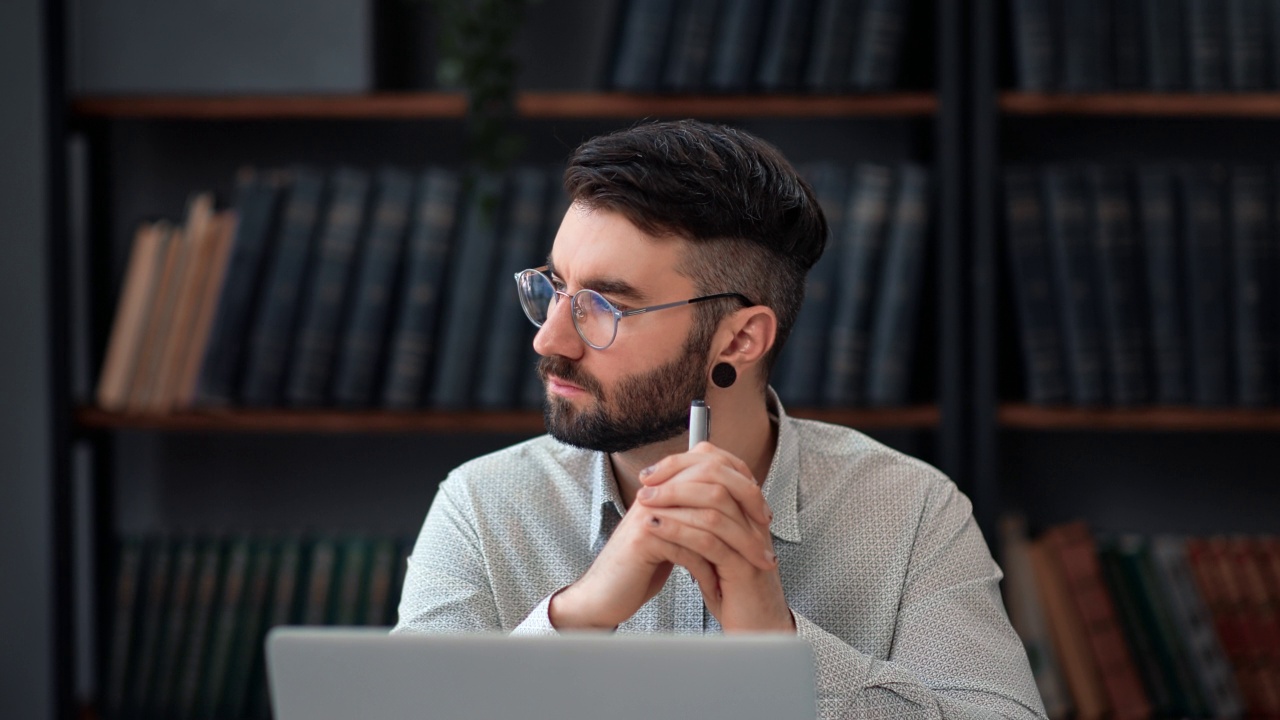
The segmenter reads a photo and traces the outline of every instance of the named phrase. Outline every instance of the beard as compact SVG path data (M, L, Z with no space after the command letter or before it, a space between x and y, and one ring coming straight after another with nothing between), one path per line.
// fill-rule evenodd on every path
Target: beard
M544 401L544 420L549 433L559 441L580 448L608 453L624 452L677 437L688 429L689 405L695 399L704 398L707 390L707 355L711 340L710 333L691 332L678 358L653 370L623 378L607 394L599 381L562 356L545 356L538 362L538 373L545 383L550 374L581 387L596 401L582 410L564 398L549 395Z

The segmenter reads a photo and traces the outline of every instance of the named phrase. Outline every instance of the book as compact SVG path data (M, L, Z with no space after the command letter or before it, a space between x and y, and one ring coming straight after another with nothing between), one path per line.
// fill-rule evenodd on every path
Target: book
M1137 199L1141 231L1142 256L1145 264L1147 306L1149 311L1152 343L1154 398L1157 403L1168 405L1186 404L1190 399L1186 332L1182 298L1185 294L1176 209L1176 197L1172 173L1166 168L1147 166L1137 170Z
M877 291L876 276L887 228L888 201L894 182L894 172L887 167L864 163L855 167L851 194L842 236L839 241L839 264L835 272L834 289L827 359L822 395L825 402L833 406L854 406L864 402L872 303Z
M1267 679L1258 666L1256 659L1256 647L1252 638L1242 596L1236 585L1233 573L1229 572L1225 549L1225 539L1221 537L1189 538L1186 544L1187 559L1198 590L1202 595L1239 689L1245 716L1265 715L1267 702L1266 691Z
M380 170L376 181L377 189L367 241L361 247L357 275L353 288L351 308L345 323L336 363L333 396L337 405L345 407L365 407L373 403L377 389L394 285L406 236L413 192L413 177L404 171L388 167Z
M1011 5L1014 55L1017 86L1019 90L1030 92L1046 92L1058 88L1055 60L1061 50L1057 46L1058 37L1053 30L1057 24L1051 12L1051 0L1012 0Z
M319 626L331 624L335 592L335 579L338 560L338 550L336 541L332 538L322 536L314 539L310 544L306 565L306 579L302 599L301 624L309 626Z
M286 538L279 543L273 583L266 622L253 645L253 662L250 674L251 682L246 692L240 715L261 718L269 717L269 698L266 680L266 665L263 638L274 627L297 624L305 624L303 610L307 595L304 583L304 568L307 561L305 544L300 538Z
M1175 91L1187 88L1186 51L1184 44L1185 33L1184 28L1183 3L1166 0L1142 0L1143 32L1142 36L1147 72L1147 90L1159 92Z
M1081 627L1087 645L1092 654L1113 718L1145 719L1151 714L1151 707L1132 656L1119 627L1114 605L1103 581L1094 539L1083 521L1050 527L1042 536L1046 547L1061 570L1069 603L1073 605L1082 623Z
M383 537L373 540L369 562L369 577L367 587L367 596L360 623L367 626L384 626L390 624L393 611L391 605L392 585L395 575L396 543L393 538Z
M845 89L847 76L846 69L850 66L857 40L860 1L852 0L817 0L814 17L812 45L804 75L804 85L810 92L830 94L838 93Z
M540 168L526 167L517 169L511 173L511 195L502 239L499 266L490 279L488 317L485 323L484 351L479 360L482 369L476 389L476 405L486 408L509 408L518 405L517 381L525 378L519 371L526 356L525 349L526 329L529 323L519 305L512 277L520 270L541 265L538 258L546 255L541 240L547 203L547 174Z
M1047 211L1050 268L1054 283L1055 301L1063 334L1069 395L1073 403L1080 406L1101 406L1107 398L1104 382L1103 353L1094 261L1094 227L1091 219L1084 176L1077 167L1051 166L1045 169L1042 177Z
M862 91L887 91L894 86L898 77L908 5L907 0L862 0L861 6L861 20L857 39L853 41L853 49L850 70L850 85Z
M1192 403L1203 406L1222 406L1232 401L1228 362L1230 318L1228 288L1228 262L1224 208L1223 185L1216 168L1186 168L1180 177L1183 211L1186 294L1190 359L1190 386Z
M121 411L126 408L135 367L138 361L150 315L155 309L155 299L170 235L167 225L161 222L140 224L135 234L126 272L117 304L109 340L96 391L96 402L103 410Z
M675 7L673 0L629 0L622 14L611 84L614 89L632 92L654 92L660 88L664 61Z
M253 407L270 407L279 403L296 318L311 256L313 242L325 189L325 178L314 169L299 167L290 172L291 182L282 212L277 240L273 246L265 276L259 306L252 324L247 361L240 394L244 404Z
M1248 92L1261 90L1267 86L1267 51L1268 37L1267 8L1264 0L1226 0L1226 21L1227 85L1231 90Z
M1022 641L1027 654L1030 667L1048 716L1054 718L1068 716L1072 710L1071 699L1064 681L1043 605L1037 588L1030 541L1025 518L1019 515L1009 514L1000 518L999 532L1001 555L1000 564L1005 574L1002 586L1010 622Z
M1155 624L1149 624L1141 605L1140 588L1127 573L1114 541L1099 542L1098 553L1099 564L1108 589L1115 602L1120 627L1131 650L1143 684L1149 695L1154 717L1176 717L1183 707L1174 700L1173 675L1166 667L1157 645Z
M175 541L169 537L161 536L154 539L146 553L145 588L139 616L140 622L136 660L132 673L126 672L126 685L123 717L144 715L148 711L160 677L160 656L162 648L169 594L174 576Z
M229 677L233 669L233 655L236 638L242 631L241 625L247 621L249 614L246 607L250 581L250 565L252 558L252 539L245 534L229 540L226 552L225 570L216 603L213 607L207 660L203 667L196 694L186 712L187 717L213 718L217 715L219 702L226 691Z
M138 629L145 592L144 558L147 551L147 544L141 536L130 535L122 538L116 555L115 582L108 654L107 682L103 692L105 717L122 718L128 716L133 709L126 706L126 693L131 672L135 673L140 653Z
M923 288L924 261L926 252L926 233L929 217L929 176L925 168L908 164L897 169L899 177L880 274L881 279L874 305L869 348L867 400L871 406L901 406L908 402L915 343L919 329L917 321Z
M1190 89L1197 92L1216 92L1226 89L1226 19L1225 4L1219 0L1185 0L1189 79Z
M839 240L843 237L849 196L849 174L848 169L833 163L820 162L803 166L798 170L809 182L829 225L824 252L807 274L804 300L780 357L780 366L774 369L779 395L784 402L795 407L818 406L827 357L828 330L831 320L837 270L840 264Z
M673 92L698 92L705 86L715 41L718 0L686 0L676 6L671 40L661 86Z
M1111 56L1114 62L1114 79L1113 86L1119 91L1138 91L1147 89L1147 74L1145 64L1142 7L1142 0L1112 0L1110 7L1111 13L1111 46L1113 50Z
M244 168L237 174L234 204L237 219L229 264L219 298L209 342L201 368L196 397L197 404L208 406L225 406L233 403L243 368L248 335L253 313L258 306L265 261L275 239L285 181L281 174Z
M130 382L126 410L132 413L144 413L150 409L151 400L157 389L169 336L172 330L174 312L182 289L182 283L191 254L192 238L184 227L176 227L171 230L170 240L166 243L165 252L152 301L152 311L148 315L147 326L140 346Z
M501 200L506 189L504 178L496 173L482 172L476 178L467 198L467 208L458 239L459 247L450 264L444 311L440 333L442 341L431 388L431 403L433 407L454 409L468 406L472 401L477 368L475 362L482 340L484 315L483 311L490 303L488 282L492 276L497 238L502 234Z
M369 551L368 543L364 538L352 537L337 541L339 557L334 579L332 624L340 626L354 626L362 615L361 603L367 594Z
M764 92L777 92L792 91L799 88L807 56L807 50L812 12L812 0L774 0L770 8L760 53L760 59L756 74L756 85Z
M1138 238L1135 232L1127 178L1123 169L1095 166L1089 169L1088 176L1094 207L1096 269L1105 349L1107 360L1105 364L1111 401L1116 406L1131 406L1146 403L1149 399L1146 369L1148 329L1144 321L1142 282Z
M439 303L451 239L454 233L460 184L457 176L453 171L438 167L425 169L417 181L409 236L406 242L404 269L388 351L386 376L381 395L381 405L391 409L411 409L419 406L423 398L425 381L435 346Z
M1070 0L1061 4L1064 39L1063 44L1063 64L1062 89L1068 92L1096 92L1110 89L1111 51L1108 5L1105 0Z
M1265 168L1258 166L1238 166L1231 169L1229 194L1231 277L1230 289L1234 320L1233 351L1235 389L1234 396L1238 404L1247 407L1269 406L1275 403L1277 376L1276 335L1277 314L1276 310L1277 252L1272 234L1269 207L1274 198L1269 189L1268 174Z
M1058 650L1063 676L1070 691L1077 718L1081 720L1099 720L1107 716L1111 708L1096 662L1086 639L1084 622L1074 604L1070 601L1067 581L1051 547L1044 537L1031 542L1029 549L1031 565L1035 575L1038 595L1044 608L1054 646Z
M1280 622L1268 590L1262 567L1255 557L1255 540L1249 537L1234 536L1225 539L1220 550L1220 559L1242 616L1242 629L1246 631L1250 642L1252 670L1258 678L1260 711L1268 717L1280 716Z
M267 614L272 588L272 580L276 573L277 541L261 538L253 543L242 610L238 617L232 636L233 643L225 674L226 679L221 688L213 687L215 693L207 697L201 716L205 720L215 720L219 718L247 716L253 684L253 674L266 629ZM282 572L281 580L288 580ZM282 566L283 572L289 569Z
M175 716L187 718L194 716L204 680L210 671L208 654L223 576L224 544L220 538L204 538L201 542L199 564L195 579L188 633L182 652L176 692L174 699Z
M366 210L370 185L369 173L352 168L338 168L331 178L332 193L316 248L317 255L304 297L295 345L286 378L286 399L289 404L302 407L317 407L327 402L343 312L347 304L357 255L364 238Z
M1056 308L1047 239L1045 235L1046 221L1043 204L1038 188L1038 176L1032 169L1013 167L1005 170L1004 183L1006 215L1006 241L1028 400L1036 404L1052 404L1064 402L1067 396L1066 377L1063 361L1064 355Z
M709 89L724 93L740 93L750 89L753 80L764 29L767 6L765 0L721 0L720 30L718 34L709 75Z
M224 284L233 247L237 218L233 211L225 210L215 214L210 223L206 245L200 259L202 265L189 326L189 336L180 356L174 383L166 392L169 407L176 409L189 409L195 402L198 381L202 363L209 345L215 313Z
M186 537L179 542L175 551L172 584L163 610L164 622L163 638L156 666L157 674L152 694L147 703L145 715L165 717L178 715L176 701L184 648L187 646L199 568L201 545L200 540L194 537Z

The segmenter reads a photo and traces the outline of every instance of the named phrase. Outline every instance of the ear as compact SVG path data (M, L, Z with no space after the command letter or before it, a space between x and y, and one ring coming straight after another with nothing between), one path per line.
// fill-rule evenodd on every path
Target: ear
M764 306L754 306L737 311L723 322L718 338L721 342L721 350L716 356L714 362L729 362L741 373L754 369L776 341L777 333L777 318L772 309Z

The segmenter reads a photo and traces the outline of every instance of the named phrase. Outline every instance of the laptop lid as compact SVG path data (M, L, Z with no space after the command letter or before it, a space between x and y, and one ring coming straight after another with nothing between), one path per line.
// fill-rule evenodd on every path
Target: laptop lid
M267 662L275 720L406 720L493 720L513 718L648 720L685 717L703 720L738 720L816 717L812 649L804 640L791 636L634 636L607 634L569 634L557 637L511 637L500 635L388 635L385 629L311 628L276 628L267 637Z

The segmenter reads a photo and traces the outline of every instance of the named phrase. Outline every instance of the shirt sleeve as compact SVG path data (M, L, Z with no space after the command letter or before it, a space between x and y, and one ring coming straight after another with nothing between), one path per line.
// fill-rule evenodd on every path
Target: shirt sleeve
M930 493L912 551L889 658L883 661L867 655L795 612L797 634L808 641L814 649L819 719L832 720L847 718L1046 718L1022 644L1008 621L998 590L1001 575L971 514L969 501L949 482Z

